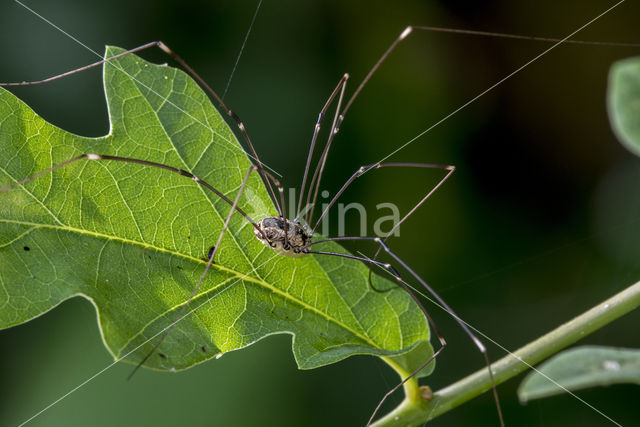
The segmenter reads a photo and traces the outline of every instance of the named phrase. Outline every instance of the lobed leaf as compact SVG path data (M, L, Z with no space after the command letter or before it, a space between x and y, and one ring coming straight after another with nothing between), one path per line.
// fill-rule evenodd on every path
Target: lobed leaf
M188 178L160 169L119 162L81 160L0 195L0 329L18 325L44 313L69 298L82 295L94 304L105 345L116 359L126 357L135 364L149 351L155 341L148 341L174 320L205 268L207 253L217 238L230 206ZM249 345L270 334L291 333L293 353L300 368L307 369L333 363L354 354L392 355L416 348L419 353L403 359L409 372L432 354L426 322L420 310L405 292L390 282L382 285L393 289L385 294L372 291L367 280L368 269L360 262L325 255L294 259L280 256L254 238L253 227L239 215L234 215L219 249L218 258L189 307L193 312L182 319L146 366L163 370L182 370L210 358ZM124 156L158 162L191 171L233 200L250 163L230 129L198 85L179 69L149 63L132 54L104 65L104 83L112 131L106 137L90 138L74 135L48 123L9 92L0 88L0 188L83 153ZM239 204L255 220L276 213L260 178L253 173ZM337 244L326 244L322 250L345 251ZM107 57L122 52L119 48L107 47Z

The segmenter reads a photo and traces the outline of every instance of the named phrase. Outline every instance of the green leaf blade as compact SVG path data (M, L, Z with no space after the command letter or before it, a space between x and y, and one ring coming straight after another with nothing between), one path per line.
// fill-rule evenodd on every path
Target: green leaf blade
M640 57L635 57L616 62L611 68L609 73L608 98L608 108L611 125L618 138L624 146L636 155L640 155Z
M565 389L572 391L598 386L607 386L615 384L628 383L640 384L640 350L594 346L580 346L560 353L538 367L538 371L557 382L561 387L555 384L536 371L529 373L518 388L518 395L521 402L528 401L565 393Z
M210 246L215 242L231 206L191 180L168 171L121 162L83 160L40 177L0 196L0 327L14 326L48 311L66 299L80 294L94 303L106 348L117 358L128 357L134 364L148 353L159 333L173 322L202 274ZM336 257L315 256L293 259L280 256L256 240L252 226L238 214L233 216L215 262L188 309L195 311L182 319L161 347L145 366L165 370L184 369L222 353L242 348L276 332L293 334L293 352L300 368L308 369L332 363L354 354L388 355L405 352L430 339L424 315L403 290L379 277L375 279L392 291L375 293L368 284L368 268L361 263ZM250 163L227 124L193 80L180 70L149 63L131 54L104 65L105 90L111 121L111 134L100 138L87 138L70 134L46 122L10 93L0 88L0 187L11 184L85 152L142 159L191 171L233 200ZM276 213L260 178L253 173L239 204L255 221ZM323 244L322 250L345 252L338 244ZM419 353L425 361L434 349L420 345ZM117 48L107 48L108 57L123 51Z

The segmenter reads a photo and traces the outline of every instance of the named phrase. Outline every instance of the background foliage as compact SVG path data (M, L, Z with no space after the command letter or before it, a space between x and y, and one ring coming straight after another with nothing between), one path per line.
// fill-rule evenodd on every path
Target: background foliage
M457 164L457 175L405 227L391 246L419 271L466 320L512 350L639 279L638 261L640 197L636 189L640 173L636 159L617 143L607 122L605 96L608 68L613 61L637 53L630 49L563 46L390 159L394 161L425 161ZM350 72L355 84L396 35L409 23L515 32L534 35L564 36L604 9L602 2L492 2L470 7L462 2L347 3L331 1L321 5L265 1L226 100L242 116L264 160L286 177L287 186L297 186L316 114L343 71ZM129 366L116 366L42 416L34 425L139 424L297 425L363 424L380 397L397 379L375 358L357 357L316 371L296 371L287 337L280 336L178 375L141 372L133 382L124 382ZM330 162L325 189L336 189L359 165L376 161L546 48L543 44L427 34L415 36L396 52L347 117ZM112 2L103 5L74 1L54 2L32 1L27 4L101 53L105 43L131 47L160 38L190 62L216 89L223 91L256 2ZM16 424L111 362L98 334L93 307L84 300L68 302L31 323L2 332L0 424ZM0 17L3 29L0 81L37 79L94 61L94 56L16 4L6 4ZM49 121L83 136L102 136L108 129L100 75L96 70L55 84L14 91ZM506 418L513 425L601 425L604 420L568 395L521 405L516 401L517 380L500 387ZM344 200L365 202L373 213L377 202L392 201L407 209L436 177L402 174L404 188L398 188L399 175L381 173L364 178ZM450 343L428 383L436 389L482 366L482 358L447 315L431 309ZM639 7L628 2L580 35L593 40L639 41L634 20ZM579 395L624 425L634 422L633 385L583 391ZM433 425L462 425L495 423L495 410L488 394L435 421ZM638 312L631 314L585 340L590 344L637 347ZM166 57L151 52L145 57L165 63ZM489 345L489 353L495 360L503 353Z

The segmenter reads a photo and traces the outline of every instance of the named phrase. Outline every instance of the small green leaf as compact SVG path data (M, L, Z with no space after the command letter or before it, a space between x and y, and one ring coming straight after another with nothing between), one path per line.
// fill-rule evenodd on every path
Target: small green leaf
M173 322L203 272L209 249L215 242L230 209L229 205L191 180L165 170L121 162L81 160L0 195L0 328L5 328L28 321L74 296L84 296L95 305L105 345L115 358L127 357L136 364L153 346L153 337ZM427 324L422 312L403 290L387 281L388 293L375 293L368 284L368 268L358 261L328 256L282 257L256 240L252 226L239 215L234 215L212 268L189 307L196 311L182 319L146 366L164 370L184 369L208 359L249 345L273 333L290 333L293 337L292 349L299 368L307 369L333 363L354 354L392 355L407 351L430 339ZM0 187L9 185L82 153L123 156L167 164L194 173L233 200L250 163L226 123L197 84L180 69L151 64L131 54L104 65L104 80L111 125L111 134L98 138L79 137L49 124L9 92L0 88ZM276 213L260 178L253 173L239 205L256 220ZM420 345L420 354L404 367L410 372L434 352L429 345ZM338 244L324 244L323 250L345 252ZM123 51L110 47L105 55L111 56Z
M611 68L609 73L608 96L608 108L611 125L617 136L624 146L635 154L640 156L640 57L635 57L616 62Z
M563 389L546 378L542 374L550 378L561 386L571 391L597 386L605 386L622 383L631 383L640 384L640 350L594 346L582 346L565 351L548 360L537 368L543 374L533 371L528 374L521 384L518 390L519 399L522 403L532 400L564 393Z

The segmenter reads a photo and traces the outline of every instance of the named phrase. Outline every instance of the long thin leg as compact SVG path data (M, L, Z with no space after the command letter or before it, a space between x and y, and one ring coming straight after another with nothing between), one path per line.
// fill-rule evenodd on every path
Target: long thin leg
M395 224L382 240L386 243L388 239L392 236L395 230L424 203L431 195L441 187L444 183L455 171L455 166L448 166L443 169L448 170L446 175L434 186L430 189L424 197L407 213ZM369 271L369 282L374 290L373 283L372 268ZM382 249L381 245L376 251L372 259L376 260L380 253Z
M330 241L372 241L376 243L424 287L443 308L446 309L453 318L470 338L482 354L489 373L492 385L493 396L495 401L501 426L504 426L504 421L494 378L486 348L482 342L471 331L468 327L445 301L412 269L400 258L390 250L383 240L377 237L338 237L325 239L313 242L308 246ZM310 253L316 253L339 256L356 259L375 265L382 267L393 273L400 285L412 298L418 305L433 326L433 322L428 315L426 310L407 284L397 275L390 269L390 265L372 259L337 253L312 251L307 251ZM369 422L369 424L383 403L391 393L398 389L406 380L406 379L387 393L377 407ZM411 374L409 378L415 375L422 367Z
M5 192L24 184L43 175L83 159L90 160L111 160L144 165L155 167L167 170L189 178L213 192L227 203L233 207L232 212L236 211L246 218L261 235L265 237L262 231L254 220L250 218L248 214L235 204L223 194L205 181L187 171L163 164L139 159L116 156L93 154L84 154L55 165L49 168L15 183L0 189L0 193ZM267 180L273 181L279 193L282 206L286 209L284 201L284 190L279 181L271 174L267 170L262 170ZM287 221L284 221L285 242L285 246L288 246ZM284 210L280 217L286 216L286 210Z
M376 163L378 164L367 165L360 168L349 178L327 206L319 218L311 232L313 234L323 219L328 213L331 208L346 189L350 185L359 177L368 171L374 169L378 169L382 167L407 167L430 168L442 169L447 171L446 175L433 187L427 193L411 210L396 223L383 239L384 243L388 239L399 226L423 204L455 171L455 166L449 165L426 164L418 163ZM373 279L372 270L370 267L369 272L369 283L373 290L378 291L373 284ZM376 260L381 250L380 246L376 251L372 259Z
M228 204L233 207L232 212L236 211L246 218L252 225L257 230L264 236L257 224L249 215L213 186L193 174L182 169L175 168L164 164L138 159L117 156L93 154L83 154L53 166L36 174L10 185L0 188L0 193L8 191L24 184L41 176L80 160L110 160L144 165L158 168L170 171L189 178L213 192ZM264 173L268 180L272 180L279 193L281 201L284 207L284 190L279 181L271 174L264 169ZM284 222L285 240L285 245L288 244L287 232L287 221ZM286 210L282 213L286 216Z
M340 90L341 95L344 91L344 88L349 77L349 74L344 74L340 81L327 100L319 114L314 130L305 167L298 202L296 214L296 219L300 216L302 207L302 202L304 195L310 165L315 147L316 140L320 130L321 124L328 108ZM308 191L311 192L311 187Z
M232 212L236 211L249 221L255 229L261 231L256 222L243 210L231 201L231 200L210 184L187 171L163 164L139 159L129 158L116 156L93 154L83 154L46 169L13 184L0 188L0 193L6 192L23 185L41 176L81 160L91 160L95 161L108 160L137 164L154 167L170 171L189 178L213 192L232 207Z
M331 208L347 188L360 176L370 170L386 167L409 167L437 169L441 169L447 171L446 175L390 230L385 239L392 234L395 229L403 222L435 192L451 175L455 170L455 166L423 163L376 163L360 167L345 183L332 199L319 217L310 234L313 235L323 219L328 213Z
M328 138L313 175L313 177L309 187L309 192L307 198L307 207L311 209L305 221L307 224L312 223L315 206L319 192L320 184L325 165L327 160L329 151L333 141L338 132L343 119L340 114L340 110L343 101L346 85L343 85L341 89L339 98L337 104L336 110ZM312 192L313 189L313 196L311 200L310 199ZM315 183L315 190L314 187L314 181Z
M568 39L543 37L535 36L527 36L505 33L504 33L470 30L439 27L429 26L413 26L414 29L419 30L433 32L449 33L467 35L514 39L530 41L537 41L553 43L562 42L568 44L576 44L598 46L629 47L640 47L640 43L610 42L591 41Z
M245 176L243 181L229 212L216 242L211 252L206 266L196 285L185 303L180 310L174 321L167 327L159 340L140 362L139 362L126 379L131 379L140 367L151 357L164 341L178 322L182 319L190 303L197 293L214 260L216 254L219 248L223 237L227 229L233 213L237 208L238 203L246 185L250 175L253 171L257 170L257 166L251 165Z
M383 55L374 65L365 78L354 92L347 102L345 107L341 112L340 110L345 87L343 86L336 113L330 132L328 140L312 179L310 186L306 205L309 212L305 218L305 223L311 223L313 219L313 214L319 191L321 180L329 150L333 140L337 134L344 119L346 113L357 96L372 76L399 42L407 36L411 31L409 27L403 31L398 39L396 39ZM312 197L312 191L314 187L315 180L315 189Z
M113 56L73 70L41 80L36 81L22 82L0 83L0 86L20 86L41 84L46 83L62 78L114 61L114 60L133 53L139 52L152 47L157 47L170 56L184 68L193 78L199 82L202 86L218 103L223 110L235 121L245 140L251 152L251 157L255 160L269 191L271 197L277 209L280 216L283 216L282 208L269 179L266 173L266 169L260 160L254 147L243 123L238 115L231 110L201 76L197 73L179 56L161 41L153 41Z

